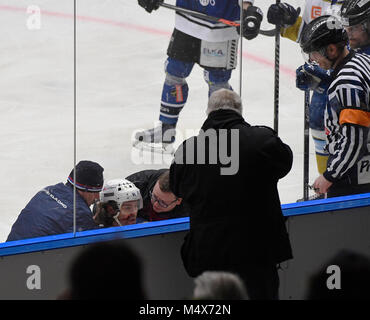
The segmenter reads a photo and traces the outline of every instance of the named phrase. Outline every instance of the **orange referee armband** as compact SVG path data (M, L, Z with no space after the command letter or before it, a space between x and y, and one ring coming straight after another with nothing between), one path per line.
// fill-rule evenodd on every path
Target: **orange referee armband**
M340 125L347 123L360 125L366 127L370 127L370 112L356 109L343 109L340 114L339 121Z

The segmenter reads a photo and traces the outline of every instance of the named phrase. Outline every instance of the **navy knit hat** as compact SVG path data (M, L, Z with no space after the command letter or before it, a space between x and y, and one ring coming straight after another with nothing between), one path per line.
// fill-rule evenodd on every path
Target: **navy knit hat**
M74 170L73 168L68 178L68 182L73 185L75 185L77 189L90 192L99 192L102 190L104 181L103 178L103 173L104 169L97 163L90 161L85 160L79 162L76 166L76 183L74 180Z

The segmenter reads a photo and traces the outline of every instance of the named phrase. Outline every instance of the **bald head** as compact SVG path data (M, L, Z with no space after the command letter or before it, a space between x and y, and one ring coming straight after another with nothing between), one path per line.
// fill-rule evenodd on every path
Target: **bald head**
M206 112L208 116L212 111L223 109L226 109L233 110L239 113L240 114L242 114L242 104L240 96L235 92L231 90L227 89L221 89L212 93L209 99L208 103L208 107Z

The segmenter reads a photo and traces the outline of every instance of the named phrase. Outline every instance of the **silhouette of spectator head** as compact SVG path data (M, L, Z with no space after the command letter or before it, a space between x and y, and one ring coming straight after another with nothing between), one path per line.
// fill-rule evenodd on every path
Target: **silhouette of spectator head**
M67 297L73 300L77 299L82 300L88 299L101 300L141 300L146 298L143 288L142 277L142 264L140 258L126 243L121 240L93 244L79 254L75 259L71 265L69 275L70 288Z
M239 276L235 274L229 272L217 271L205 271L194 280L195 286L193 294L193 299L202 300L247 300L248 296L243 282Z
M332 258L320 268L320 270L311 276L308 293L306 298L309 300L337 300L370 299L370 258L364 255L348 250L341 250Z

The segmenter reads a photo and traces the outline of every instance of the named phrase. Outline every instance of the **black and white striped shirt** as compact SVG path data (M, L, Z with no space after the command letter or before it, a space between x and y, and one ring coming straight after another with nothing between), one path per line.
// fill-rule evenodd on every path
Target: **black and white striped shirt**
M359 170L356 170L360 160L369 155L370 147L370 137L369 133L370 121L370 55L356 53L351 51L339 66L335 69L335 78L328 90L328 101L325 116L325 128L327 136L327 144L326 148L329 153L329 157L326 170L323 175L329 181L334 182L348 175L351 184L370 183L370 171L364 172L361 171L362 177L359 176Z

